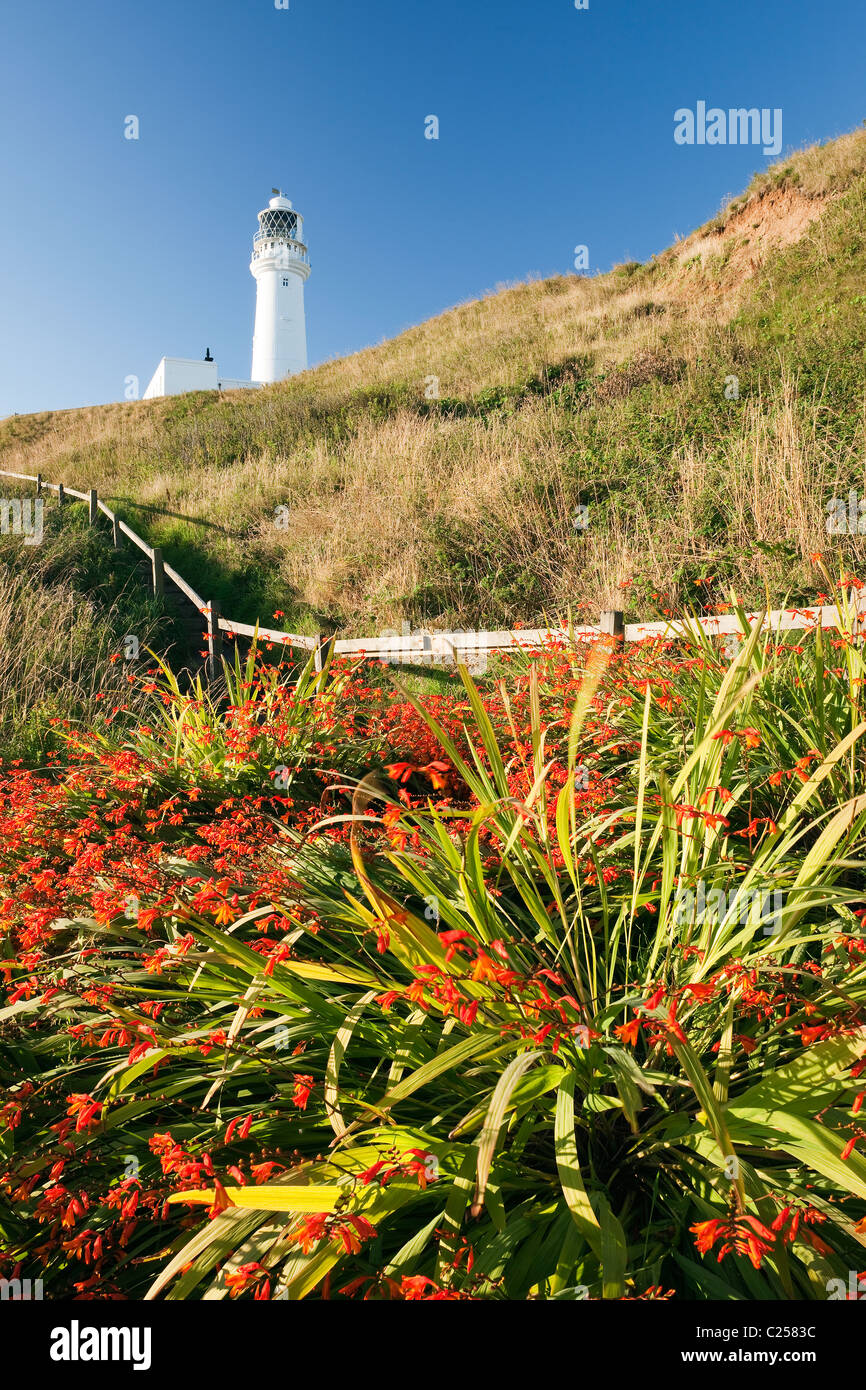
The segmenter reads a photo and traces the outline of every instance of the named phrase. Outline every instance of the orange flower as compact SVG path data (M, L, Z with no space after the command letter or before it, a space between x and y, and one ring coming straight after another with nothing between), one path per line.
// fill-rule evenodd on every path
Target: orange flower
M418 769L421 772L426 773L435 790L439 790L445 788L447 784L447 774L451 771L450 764L440 761L434 761Z
M715 992L715 983L703 983L691 984L685 987L687 991L692 993L698 1002L702 1002L712 997Z
M496 980L496 968L495 964L489 956L483 951L479 951L478 956L469 977L476 981L483 981L487 979Z
M413 764L406 762L398 762L386 766L385 770L389 777L400 782L401 784L405 784L416 770Z
M624 1024L617 1026L614 1030L617 1035L625 1043L632 1046L636 1044L639 1035L640 1025L640 1019L634 1018Z
M257 1284L264 1276L266 1280L268 1272L265 1267L257 1263L248 1263L238 1267L234 1272L226 1273L225 1282L233 1299L245 1291L249 1284L253 1283Z

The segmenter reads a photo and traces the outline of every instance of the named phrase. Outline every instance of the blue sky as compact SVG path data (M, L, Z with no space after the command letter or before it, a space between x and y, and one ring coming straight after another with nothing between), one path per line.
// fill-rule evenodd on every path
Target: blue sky
M267 0L150 0L146 3L33 1L1 7L0 34L0 415L121 400L127 375L139 376L142 392L162 354L197 357L209 346L225 376L249 374L255 287L247 266L258 211L278 184L304 215L313 270L306 292L310 363L353 352L505 282L571 271L576 244L588 245L591 271L651 255L705 220L769 161L757 146L676 146L673 111L697 104L782 108L784 151L849 130L866 118L864 0L715 0L590 0L586 11L566 0L290 0L286 11ZM138 115L140 139L124 140L124 117ZM424 139L425 116L440 120L440 140Z

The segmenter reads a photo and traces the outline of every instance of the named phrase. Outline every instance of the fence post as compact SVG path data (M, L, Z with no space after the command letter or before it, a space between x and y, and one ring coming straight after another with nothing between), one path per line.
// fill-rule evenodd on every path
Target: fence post
M157 547L153 549L152 560L152 582L154 595L157 596L164 594L164 566L161 548Z
M97 515L97 490L93 487L89 492L89 524L92 525L95 523Z
M64 485L62 483L58 485L58 505L61 506L63 505L65 497Z
M624 637L624 616L621 610L603 610L600 616L600 633L620 638Z
M219 672L221 663L222 645L221 631L219 626L220 612L220 603L212 598L206 611L207 621L207 644L208 648L207 667L207 674L210 679L215 679Z
M119 520L116 514L112 518L112 535L113 545L115 549L121 549L121 534L119 524Z
M41 497L42 493L42 476L39 472L36 479L36 498Z

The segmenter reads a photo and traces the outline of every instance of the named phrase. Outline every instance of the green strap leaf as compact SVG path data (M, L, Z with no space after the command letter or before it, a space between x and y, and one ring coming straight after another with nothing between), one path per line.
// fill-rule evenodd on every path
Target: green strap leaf
M543 1054L539 1049L517 1057L507 1066L498 1081L491 1098L477 1149L477 1181L472 1213L476 1217L481 1211L499 1131L503 1122L509 1098L523 1073Z
M557 1094L555 1122L555 1148L557 1168L564 1197L575 1224L598 1258L602 1258L601 1229L584 1187L579 1166L575 1134L574 1109L575 1073L570 1073L563 1079Z
M600 1214L603 1280L603 1299L619 1299L624 1295L626 1273L628 1260L627 1245L622 1225L611 1209L606 1198L601 1194L597 1194L597 1202Z
M338 1101L338 1086L339 1070L354 1029L367 1004L376 997L376 990L371 990L366 993L354 1004L337 1033L329 1053L325 1080L324 1101L330 1123L338 1139L345 1133L345 1126Z

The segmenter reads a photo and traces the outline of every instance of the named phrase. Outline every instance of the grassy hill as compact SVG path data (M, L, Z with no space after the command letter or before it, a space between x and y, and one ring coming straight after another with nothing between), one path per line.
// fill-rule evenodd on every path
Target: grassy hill
M829 498L864 488L864 369L866 353L866 129L802 152L762 174L712 222L654 258L590 278L572 275L510 287L454 309L389 342L258 392L211 393L12 418L0 424L0 465L81 487L93 485L201 591L239 620L285 612L285 625L308 631L327 625L358 636L398 622L487 627L535 619L586 603L593 611L618 599L631 617L643 617L684 602L711 605L735 584L749 601L815 594L810 552L841 547L855 564L863 539L827 537L825 522ZM588 526L574 525L581 506Z

